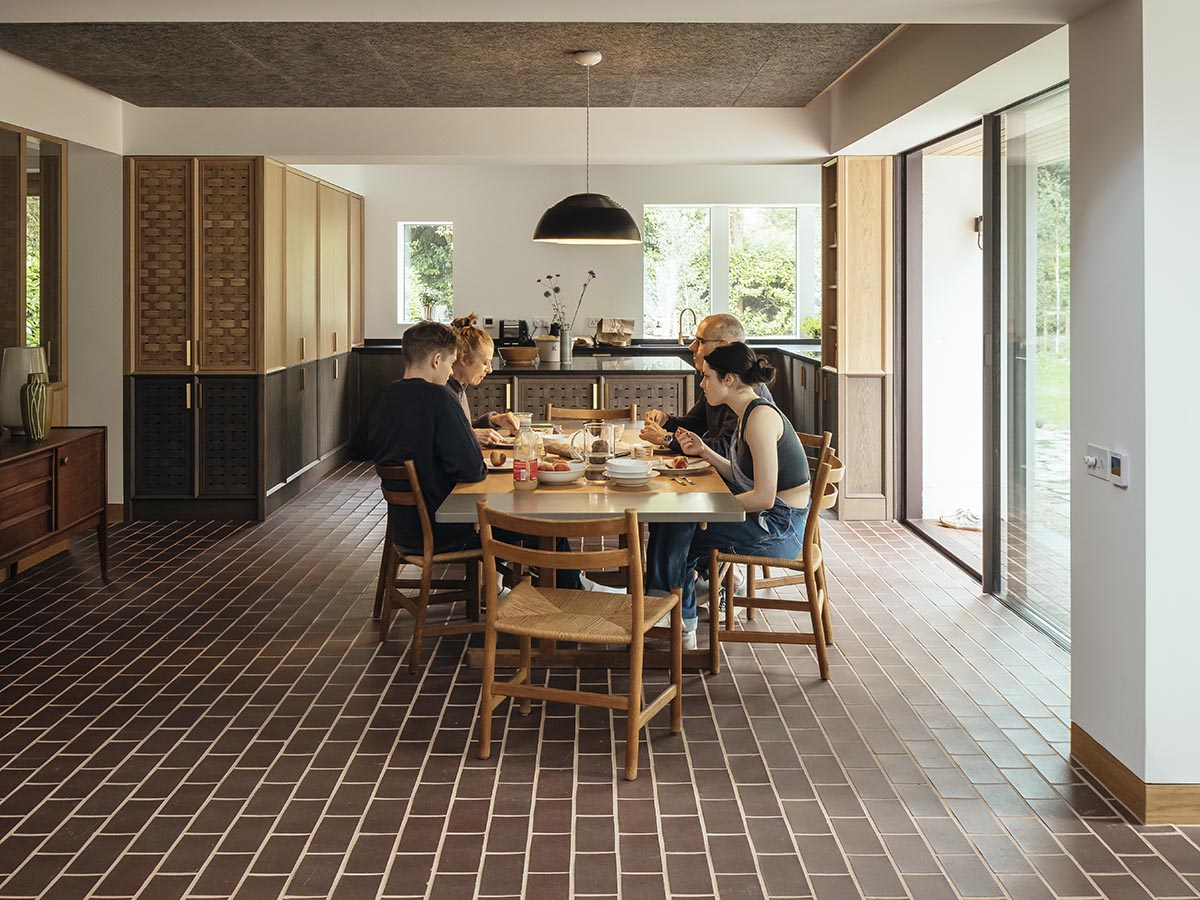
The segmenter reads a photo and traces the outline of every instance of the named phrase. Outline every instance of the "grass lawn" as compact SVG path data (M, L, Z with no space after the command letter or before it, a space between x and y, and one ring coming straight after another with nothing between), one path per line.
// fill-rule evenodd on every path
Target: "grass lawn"
M1036 416L1039 424L1069 426L1070 418L1069 343L1063 342L1061 355L1055 355L1052 350L1039 350L1037 354L1035 394Z

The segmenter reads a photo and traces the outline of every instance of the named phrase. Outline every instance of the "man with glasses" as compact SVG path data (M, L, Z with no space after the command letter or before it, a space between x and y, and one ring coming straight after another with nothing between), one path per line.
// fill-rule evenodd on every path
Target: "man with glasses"
M682 417L671 416L661 410L648 410L645 415L645 426L640 435L643 441L680 453L680 448L673 433L681 427L698 435L717 452L724 453L737 425L737 416L727 405L712 407L707 404L703 392L699 392L698 402ZM699 372L705 357L717 347L745 340L745 332L740 320L729 314L715 314L706 317L700 322L690 346L694 365ZM764 383L755 386L757 395L773 403L772 395Z

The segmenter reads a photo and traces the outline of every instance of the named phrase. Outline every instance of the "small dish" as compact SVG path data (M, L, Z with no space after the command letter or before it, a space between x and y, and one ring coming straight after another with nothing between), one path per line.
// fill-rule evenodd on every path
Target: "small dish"
M662 460L654 466L655 470L666 475L690 475L705 474L714 471L712 464L704 460L694 459L689 459L685 457L679 457L687 460L688 464L678 468L673 465L675 460Z
M583 476L586 466L582 463L568 462L569 471L554 471L539 464L538 475L539 482L548 485L563 485L573 483Z

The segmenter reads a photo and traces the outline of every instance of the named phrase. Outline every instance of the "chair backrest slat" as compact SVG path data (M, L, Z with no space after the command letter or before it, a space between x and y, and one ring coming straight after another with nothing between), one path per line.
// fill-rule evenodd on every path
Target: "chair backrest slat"
M803 536L803 555L806 561L810 560L819 540L819 517L824 505L829 476L832 451L830 446L832 435L825 432L817 460L817 466L810 483L810 503Z
M560 407L547 402L545 409L545 417L548 422L560 419L583 421L619 419L636 420L637 405L633 404L627 407L607 409L592 409Z
M414 462L407 459L402 466L375 466L375 471L381 482L381 491L386 501L391 505L416 508L422 526L423 538L423 555L429 557L433 555L433 542L432 525L423 496ZM399 482L407 485L408 491L390 489L384 486L384 482ZM388 540L392 539L389 528Z

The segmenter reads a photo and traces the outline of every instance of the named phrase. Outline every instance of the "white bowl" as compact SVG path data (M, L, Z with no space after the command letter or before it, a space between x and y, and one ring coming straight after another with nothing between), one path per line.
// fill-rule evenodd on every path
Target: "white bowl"
M551 485L559 485L572 483L582 477L586 467L584 463L578 462L568 462L569 471L557 471L549 470L539 463L538 478L539 482Z
M652 460L627 458L612 458L607 463L607 467L610 472L622 475L647 475L651 468Z

